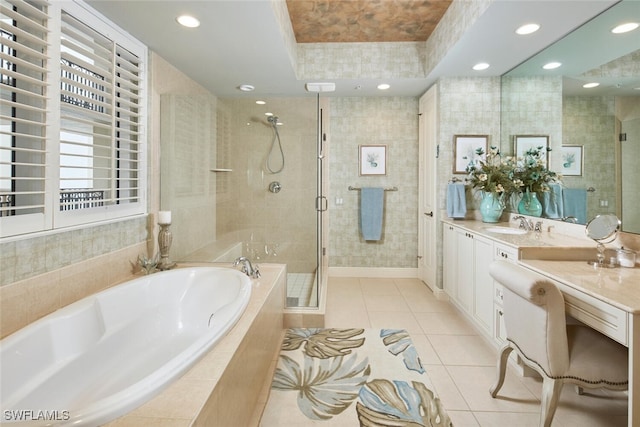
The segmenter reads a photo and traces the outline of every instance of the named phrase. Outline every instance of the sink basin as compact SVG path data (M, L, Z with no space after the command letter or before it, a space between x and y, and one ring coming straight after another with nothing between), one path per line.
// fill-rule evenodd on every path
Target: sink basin
M502 226L493 226L489 227L485 227L484 229L489 232L501 234L520 235L526 234L527 232L526 230L522 229L515 228Z

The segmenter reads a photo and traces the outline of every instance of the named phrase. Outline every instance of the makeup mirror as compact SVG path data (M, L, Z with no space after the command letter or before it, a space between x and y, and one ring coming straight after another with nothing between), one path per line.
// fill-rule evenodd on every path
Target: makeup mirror
M597 243L597 259L587 262L591 265L602 267L611 267L611 265L604 263L605 254L604 253L605 250L604 243L609 243L615 240L617 233L620 228L621 222L617 216L613 214L604 214L597 216L588 222L585 229L586 235Z

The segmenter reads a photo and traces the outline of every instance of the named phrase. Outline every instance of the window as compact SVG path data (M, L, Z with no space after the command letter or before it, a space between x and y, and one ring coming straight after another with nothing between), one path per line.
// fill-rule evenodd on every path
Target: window
M144 134L146 117L145 74L146 48L134 39L95 16L87 6L75 2L54 3L38 0L0 0L0 84L2 104L0 108L0 237L52 229L143 213L146 209L146 139Z

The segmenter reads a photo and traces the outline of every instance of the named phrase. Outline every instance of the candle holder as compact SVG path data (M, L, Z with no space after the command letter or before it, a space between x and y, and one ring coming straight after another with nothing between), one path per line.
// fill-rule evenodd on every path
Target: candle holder
M170 230L170 224L159 224L160 228L158 235L158 242L160 254L160 260L157 265L156 268L160 270L168 270L174 267L177 263L170 261L169 257L169 253L172 242L172 234Z

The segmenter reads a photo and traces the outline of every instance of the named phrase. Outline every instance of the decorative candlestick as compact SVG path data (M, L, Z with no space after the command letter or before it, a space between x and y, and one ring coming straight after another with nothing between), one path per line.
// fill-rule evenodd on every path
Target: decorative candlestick
M171 220L171 211L160 211L158 225L159 223L160 229L158 235L158 242L160 254L160 260L157 266L158 270L167 270L174 267L176 264L169 259L169 253L172 242L172 234L170 230Z

